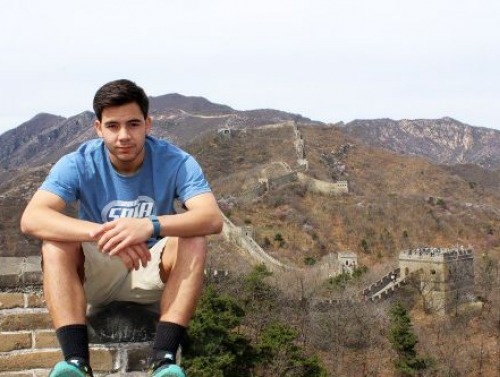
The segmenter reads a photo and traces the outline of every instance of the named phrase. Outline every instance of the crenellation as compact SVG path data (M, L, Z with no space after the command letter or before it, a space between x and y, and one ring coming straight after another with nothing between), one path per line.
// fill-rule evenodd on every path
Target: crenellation
M472 248L466 248L463 246L459 246L454 248L427 247L404 250L401 252L399 258L409 258L411 259L418 258L422 259L433 258L430 260L459 258L464 257L468 258L473 257L473 252Z

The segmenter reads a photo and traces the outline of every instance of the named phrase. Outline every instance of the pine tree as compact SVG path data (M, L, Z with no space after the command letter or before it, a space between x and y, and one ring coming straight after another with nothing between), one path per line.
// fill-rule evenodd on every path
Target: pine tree
M388 338L392 345L398 356L394 363L397 371L400 375L405 377L418 376L419 371L421 371L427 368L429 361L418 357L415 348L418 341L417 337L413 330L411 320L405 307L398 301L391 309L390 314L390 321L391 323Z
M255 352L248 339L236 331L245 315L244 311L236 300L226 295L219 295L212 287L208 286L202 296L196 312L191 322L189 330L189 339L183 359L183 363L189 376L190 375L201 377L238 377L251 376L252 370L257 361Z
M289 326L278 322L270 324L263 330L258 348L260 349L261 359L264 373L263 376L274 376L307 377L312 376L319 377L326 377L327 373L318 357L314 356L307 356L304 351L297 343L298 333Z

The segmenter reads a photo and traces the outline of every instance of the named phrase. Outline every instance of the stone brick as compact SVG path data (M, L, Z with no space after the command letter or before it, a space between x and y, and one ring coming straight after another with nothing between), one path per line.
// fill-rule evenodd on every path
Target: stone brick
M37 312L33 311L31 312L26 312L22 313L10 314L0 316L0 331L23 331L39 329L49 329L53 328L51 319L48 312Z
M13 287L12 283L16 284L20 282L20 278L19 278L22 273L24 264L24 258L20 257L2 257L0 265L0 287Z
M26 294L27 301L27 305L28 307L37 308L42 308L46 307L46 303L42 292L38 292L36 293L30 293Z
M19 275L15 274L0 274L0 288L15 288L22 284L20 280Z
M98 348L90 347L90 357L92 369L95 371L111 371L121 369L123 366L119 364L118 353L116 349L104 348Z
M40 348L58 348L59 344L55 331L51 330L45 331L47 330L37 330L34 334L34 347L39 349Z
M20 371L41 368L52 368L53 365L62 359L62 353L59 351L32 351L28 352L15 352L0 356L0 371Z
M40 272L24 272L22 276L22 282L25 287L39 287L42 285L43 279L43 274Z
M147 369L148 365L148 359L151 355L152 348L149 344L142 347L144 348L132 349L128 350L128 356L126 368L127 371L139 371Z
M0 292L0 309L20 308L24 308L24 295L21 293L16 293Z
M29 273L35 272L36 273L40 273L42 272L41 263L41 256L28 256L30 257L26 257L25 262L24 272Z
M32 347L32 337L30 332L23 332L21 333L0 333L0 352L6 352L23 349L27 349Z

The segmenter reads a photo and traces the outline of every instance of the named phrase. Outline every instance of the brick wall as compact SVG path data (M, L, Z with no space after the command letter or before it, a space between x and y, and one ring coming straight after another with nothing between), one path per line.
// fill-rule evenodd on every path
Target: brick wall
M27 293L11 292L0 292L0 376L35 377L41 376L46 377L54 364L62 359L62 357L52 324L41 293L38 289ZM129 375L127 372L143 370L146 366L146 360L149 355L151 342L141 342L139 343L123 343L91 344L91 362L96 376L111 375Z

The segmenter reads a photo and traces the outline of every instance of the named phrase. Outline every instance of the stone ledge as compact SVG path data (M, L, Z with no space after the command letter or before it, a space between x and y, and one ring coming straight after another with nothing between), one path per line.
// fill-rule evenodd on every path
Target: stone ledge
M22 372L0 372L0 377L47 377L49 373L45 374L45 371L43 375L42 374L38 375L39 374L34 374L34 372L30 371L26 371Z
M54 365L62 359L62 354L60 350L52 349L46 349L44 350L39 350L21 351L4 353L0 353L0 371L11 372L19 371L18 372L35 369L46 369L50 370ZM111 348L95 348L91 347L90 351L90 355L93 369L97 371L110 372L116 372L126 368L125 367L122 357L118 357L119 353L117 349Z
M104 345L90 344L90 353L91 363L95 372L116 373L143 371L147 368L149 358L152 348L152 342L144 342L142 343L115 343ZM5 352L0 352L0 372L19 373L38 369L48 372L55 364L62 359L62 354L59 348L48 348L44 349L36 349Z
M42 282L41 257L37 256L33 256L29 257L0 257L0 289L8 289L19 290L27 286L39 286Z
M26 293L22 291L0 292L0 377L47 377L54 364L62 359L62 356L49 314L39 288ZM102 310L89 314L89 327L91 358L96 377L107 376L135 376L144 375L144 371L147 367L158 317L157 308L130 303L115 303Z

